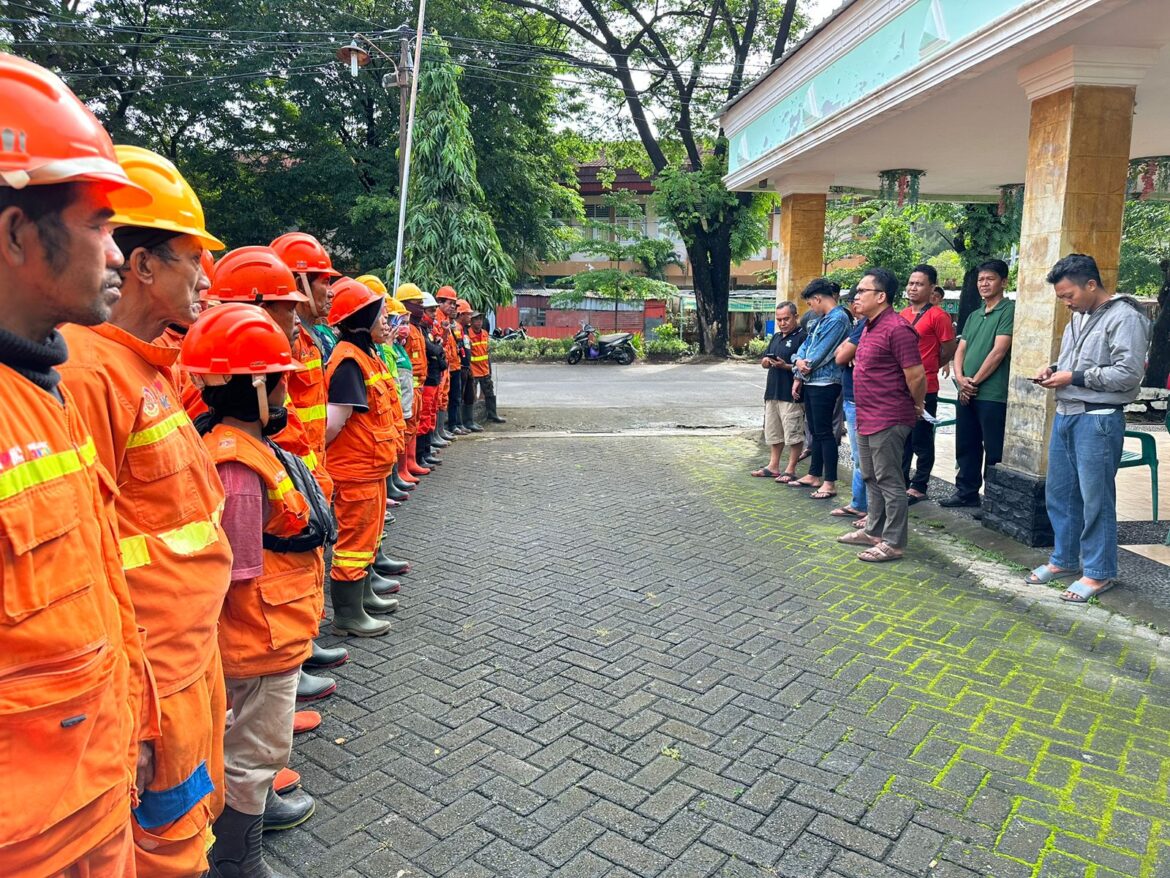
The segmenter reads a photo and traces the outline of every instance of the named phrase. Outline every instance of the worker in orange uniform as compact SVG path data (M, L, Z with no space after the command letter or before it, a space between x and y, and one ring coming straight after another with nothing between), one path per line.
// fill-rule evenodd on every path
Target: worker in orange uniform
M339 340L325 372L328 386L327 464L335 483L334 504L340 534L331 559L330 584L334 613L333 628L336 633L366 637L386 634L391 623L373 618L369 612L394 613L399 601L375 593L373 565L382 541L387 479L397 458L397 438L391 404L393 378L375 351L372 330L384 312L383 297L355 280L343 278L334 283L329 323L339 331Z
M314 236L301 232L291 232L278 237L269 244L293 272L301 292L308 296L308 301L298 306L297 313L305 330L298 348L294 353L302 363L310 363L306 380L313 381L316 371L312 365L313 360L320 360L322 364L329 359L336 340L336 335L327 323L330 284L341 275L333 266L331 259L324 247ZM310 401L294 400L294 406L311 408L309 412L300 412L302 421L309 425L313 436L324 437L324 412L316 407L321 404L315 397ZM317 356L309 349L316 348Z
M154 342L169 323L190 324L196 317L201 290L208 284L200 263L204 247L221 249L224 244L207 232L199 199L171 161L140 147L116 146L116 156L131 179L154 196L145 208L112 193L114 239L123 255L121 298L112 307L109 321L95 326L68 325L61 329L72 354L60 372L93 435L99 461L117 480L115 507L124 569L138 624L146 630L145 648L154 672L161 707L162 737L157 754L155 775L134 812L135 857L139 876L191 876L206 871L210 826L222 808L224 685L215 629L231 575L231 550L219 523L225 495L172 378L178 351Z
M403 452L400 452L399 464L392 473L392 480L399 491L404 492L406 496L418 485L418 479L407 476L402 467L403 454L409 446L408 441L414 409L414 377L410 358L405 345L411 329L410 316L404 305L388 293L385 298L387 315L392 331L388 350L384 359L395 374L403 417Z
M465 378L468 371L468 344L467 330L471 308L467 301L457 298L451 311L449 331L452 342L447 351L448 358L450 390L447 413L447 429L455 436L468 435L471 431L464 427L462 421L462 408Z
M459 411L459 431L465 436L473 432L470 428L472 421L471 414L463 402L472 383L471 370L471 346L470 327L473 308L467 300L459 299L457 303L455 324L458 328L459 356L459 377L457 381L459 388L458 397L453 397L452 405Z
M198 390L191 381L189 376L176 365L174 382L178 388L184 408L192 419L206 410ZM159 344L176 349L180 348L188 327L178 323L170 323L155 341ZM201 269L209 285L214 272L215 261L210 250L204 249L201 259ZM200 311L206 303L200 303L199 307Z
M456 320L458 298L455 289L447 284L436 290L435 298L439 305L437 317L443 329L444 350L448 365L448 371L443 379L435 435L446 442L454 441L457 435L454 429L459 423L459 407L461 403L461 386L455 387L459 383L459 330Z
M490 353L490 337L483 325L483 315L479 312L472 312L469 327L471 380L465 389L464 400L464 422L473 432L482 432L483 428L473 420L474 405L478 392L482 390L486 405L488 420L494 423L506 423L506 419L499 416L497 410L497 402L491 374Z
M438 303L431 294L424 292L422 300L423 316L420 323L425 341L427 362L427 374L423 384L424 413L419 432L419 446L416 450L416 456L423 465L433 469L442 463L440 455L441 449L434 441L438 410L439 392L443 381L448 374L442 327L439 322Z
M410 316L409 330L403 344L410 361L413 378L414 399L411 418L407 420L408 434L406 438L406 462L405 473L412 477L427 475L432 470L417 460L418 438L426 407L423 388L428 372L426 342L421 322L424 315L423 293L419 287L412 283L403 283L396 289L395 297L407 310Z
M151 197L128 179L101 124L56 75L28 61L0 53L0 126L5 134L0 149L0 605L0 775L6 785L0 811L0 873L7 878L133 878L135 871L130 808L152 772L153 746L138 744L158 738L157 706L122 569L112 509L113 480L98 459L94 439L56 369L70 354L55 326L67 322L91 325L105 321L119 296L117 270L123 259L109 232L110 196L126 188L144 205Z
M295 384L302 400L312 400L316 390L312 384L314 377L320 382L323 397L323 374L320 367L320 356L310 344L302 347L298 343L303 332L295 310L310 298L299 290L294 274L273 248L258 246L247 246L231 251L221 259L206 297L215 302L244 302L254 304L264 309L285 334L294 353L299 349L310 357L316 354L315 362L299 359L302 369L287 375L288 398L284 401L287 411L287 425L271 438L278 446L299 456L317 481L325 497L331 496L333 485L323 464L324 420L304 422L301 417L310 415L311 407L304 405L297 407L293 389ZM299 702L317 701L335 693L338 687L332 678L310 674L303 668L298 679L297 698ZM314 642L312 654L306 665L312 670L339 666L349 660L347 651L341 648L325 649ZM321 423L322 450L319 457L311 425ZM319 612L324 609L324 582L322 578L319 591Z
M231 710L224 739L226 806L214 826L215 842L211 852L212 873L219 878L270 878L272 873L264 862L261 841L265 809L274 801L273 782L279 769L286 765L291 751L298 669L310 653L318 622L319 583L324 569L324 546L332 525L326 502L313 476L298 456L281 450L269 439L285 426L283 375L298 368L285 335L268 314L254 305L228 302L207 310L191 326L181 348L181 364L200 386L209 411L197 419L204 443L225 488L224 526L234 555L230 586L219 622L219 639ZM301 822L313 814L314 804L307 792L296 790Z

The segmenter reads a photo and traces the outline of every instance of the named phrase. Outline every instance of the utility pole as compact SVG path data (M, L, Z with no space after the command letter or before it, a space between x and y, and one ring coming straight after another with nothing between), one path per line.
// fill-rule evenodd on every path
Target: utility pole
M410 52L410 40L406 31L400 28L400 52L399 61L396 71L396 83L399 89L400 101L400 115L398 165L400 190L405 196L404 177L407 134L407 125L410 83L414 71L411 63Z

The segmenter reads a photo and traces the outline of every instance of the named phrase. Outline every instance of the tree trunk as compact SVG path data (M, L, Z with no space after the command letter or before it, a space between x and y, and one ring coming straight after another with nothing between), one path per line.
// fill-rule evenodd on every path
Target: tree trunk
M692 266L700 348L702 353L720 357L728 357L728 313L730 270L731 265L729 231L710 235L701 232L695 236L695 244L686 246Z
M970 268L965 273L960 296L957 326L956 332L961 334L967 317L981 306L981 298L978 291L977 281L979 272L977 268Z

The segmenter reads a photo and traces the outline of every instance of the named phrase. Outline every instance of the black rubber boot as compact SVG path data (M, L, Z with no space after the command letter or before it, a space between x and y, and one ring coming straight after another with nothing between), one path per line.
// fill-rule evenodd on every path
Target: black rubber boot
M411 569L410 561L396 560L386 554L383 543L377 553L373 567L374 572L383 577L391 578L409 573Z
M399 488L395 481L395 477L393 474L387 477L386 482L388 499L394 500L400 503L408 500L410 496L408 492Z
M394 598L384 598L375 592L373 582L377 575L371 571L364 582L362 597L362 603L364 610L368 613L380 613L391 614L397 611L399 604L398 600Z
M226 805L223 812L213 825L214 844L209 854L210 872L212 878L287 878L283 874L274 872L263 859L262 834L263 815L246 815Z
M436 448L447 448L451 443L443 437L438 427L429 434L429 440L432 446Z
M302 789L298 788L282 796L277 794L273 788L268 789L262 826L264 832L287 830L305 823L315 812L315 800Z
M392 469L391 479L397 489L408 494L416 487L415 483L407 482L399 477L397 465Z
M507 423L506 419L498 415L497 410L497 399L495 396L485 397L487 412L487 421L500 424Z
M348 652L344 647L327 648L321 647L315 640L312 645L312 655L303 663L303 668L310 670L323 670L337 667L346 663L349 658Z
M448 428L449 418L449 410L445 410L438 413L436 429L437 434L443 439L449 443L455 440L455 434Z
M474 433L483 432L483 427L475 422L473 417L474 411L474 405L464 405L463 410L463 424L468 430Z
M336 682L330 678L311 675L302 668L299 673L297 687L296 699L298 703L311 702L325 698L335 693L337 689Z
M363 637L381 636L389 632L391 624L387 621L374 619L363 609L363 593L365 586L365 580L355 582L339 581L330 577L331 600L334 610L333 633Z
M442 463L438 456L433 451L430 440L430 433L418 436L418 441L420 445L420 453L416 456L418 460L422 465L433 469Z
M371 569L370 574L371 587L376 595L383 597L390 595L398 594L401 589L401 584L399 580L389 577L384 577Z

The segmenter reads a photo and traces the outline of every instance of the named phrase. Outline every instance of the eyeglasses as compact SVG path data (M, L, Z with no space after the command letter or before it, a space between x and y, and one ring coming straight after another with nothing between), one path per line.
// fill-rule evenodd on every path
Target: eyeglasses
M884 290L880 290L875 288L856 288L854 292L858 295L865 293L872 293L885 292Z

